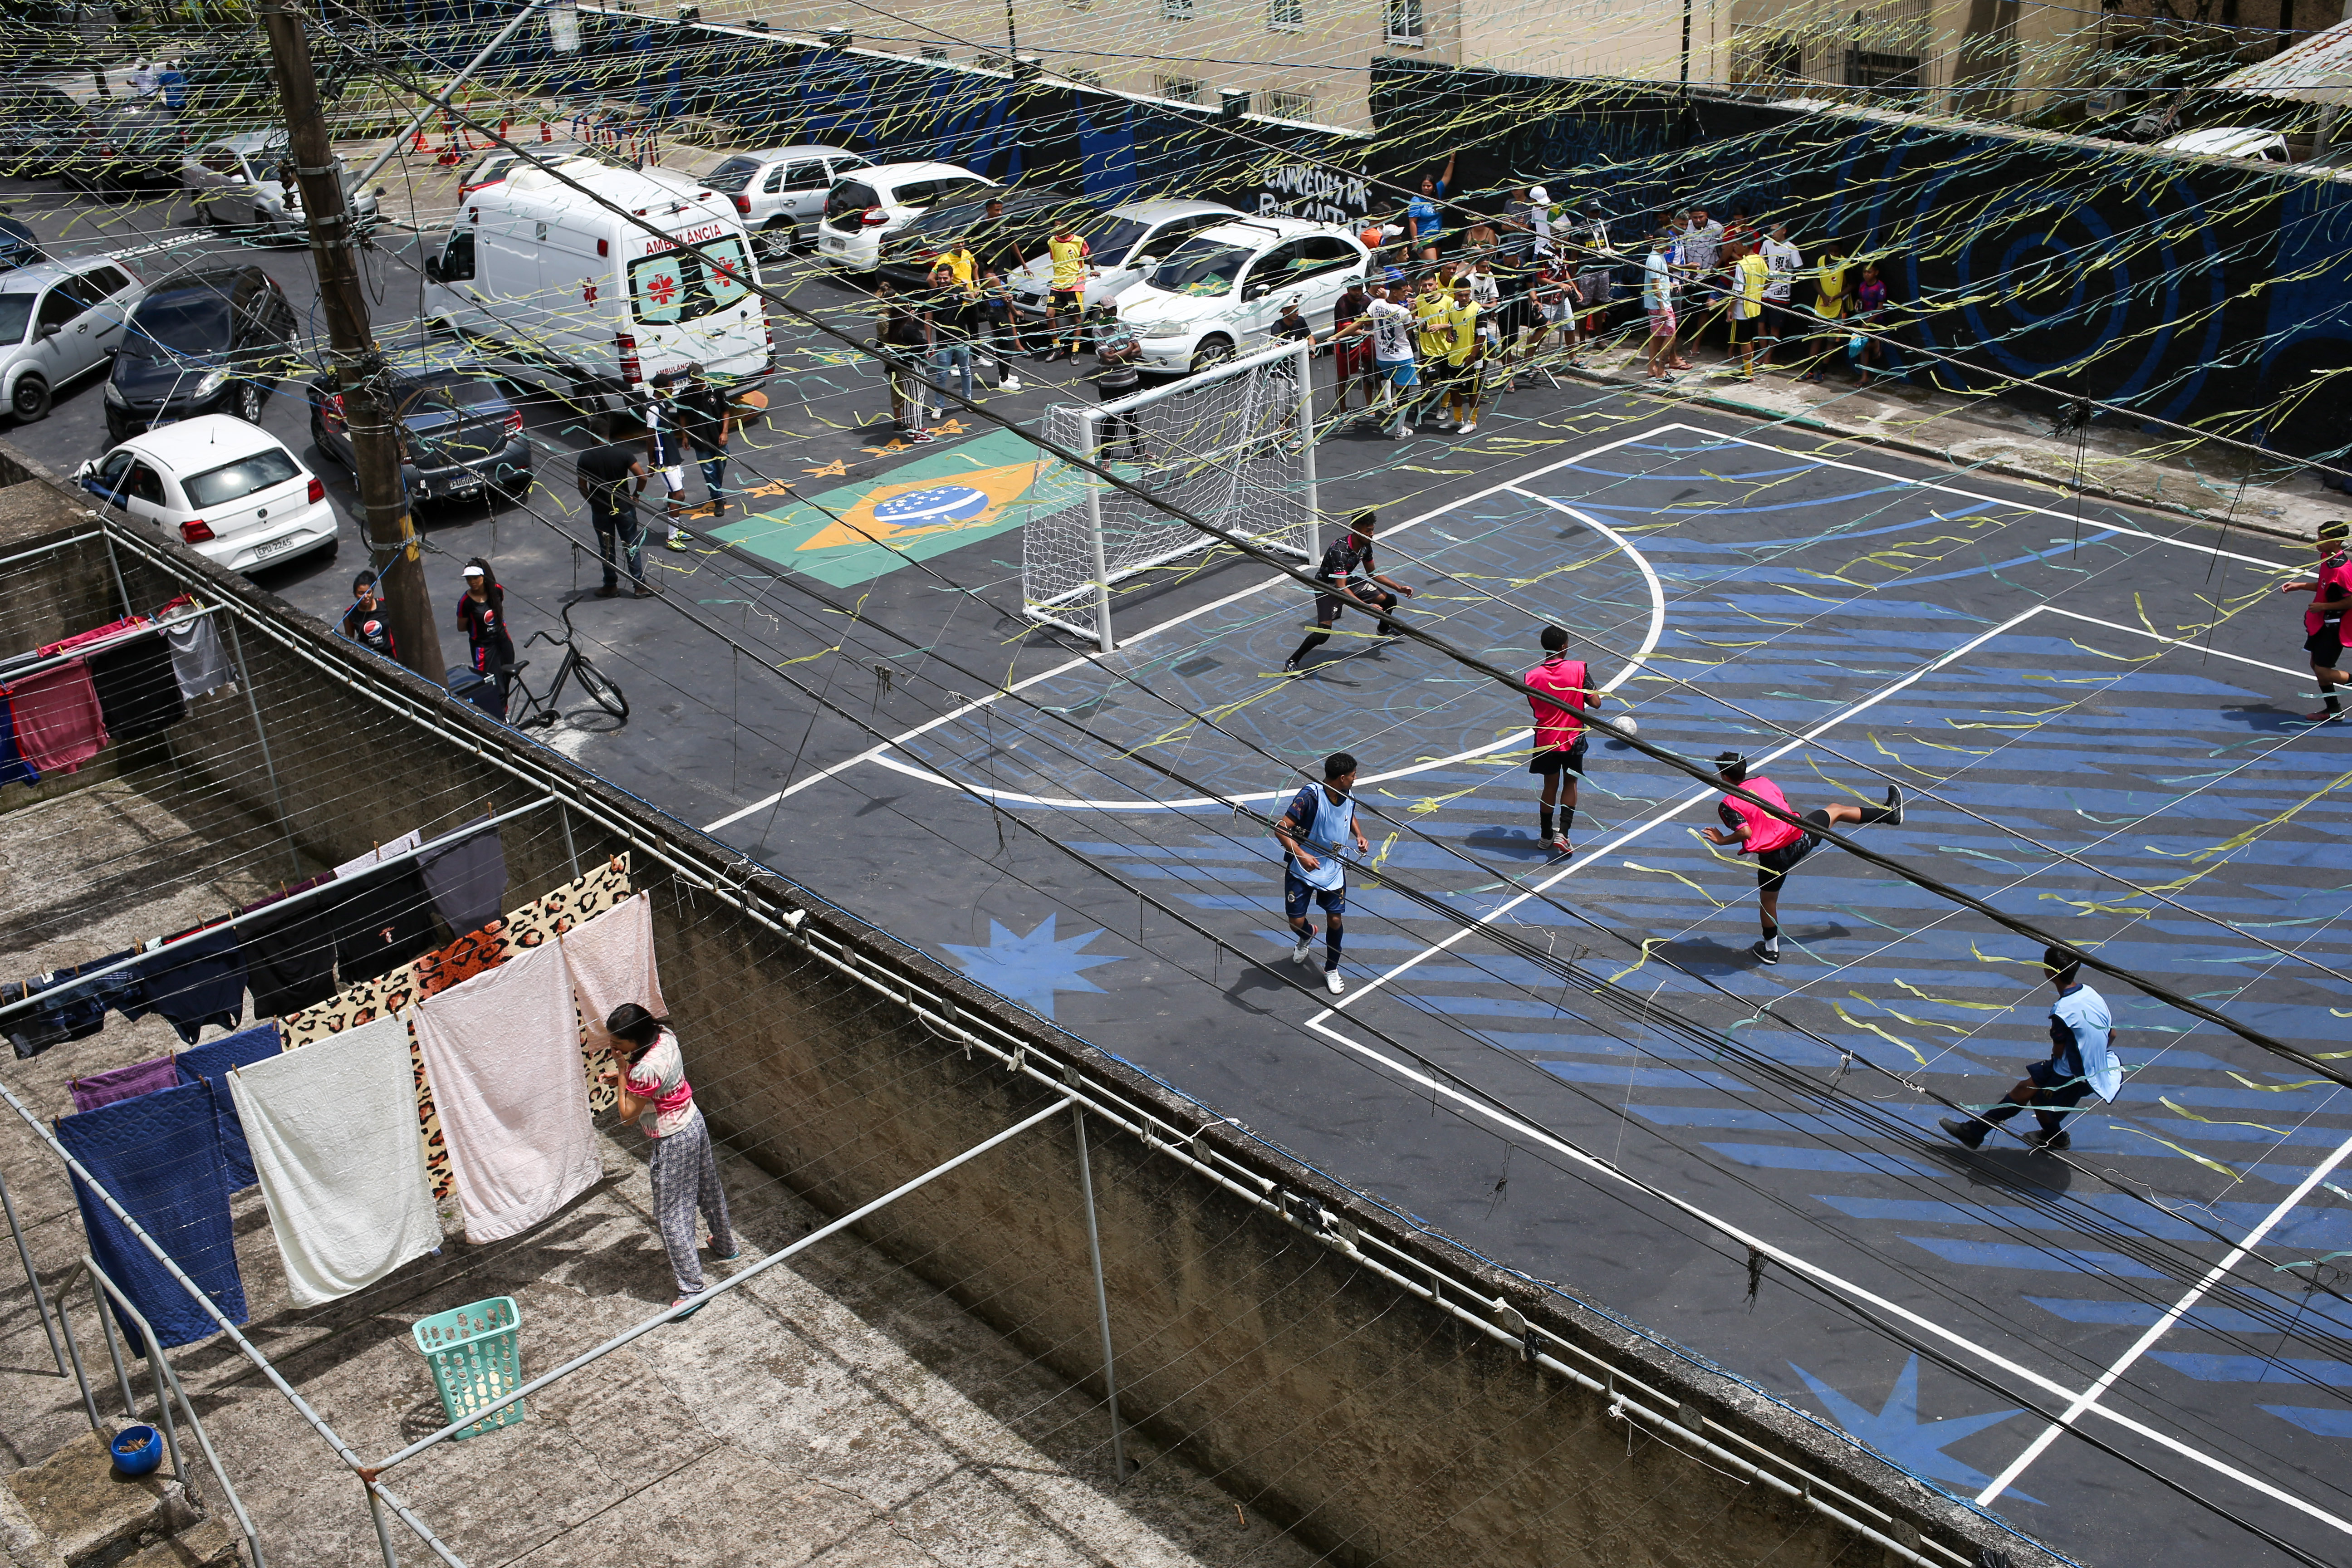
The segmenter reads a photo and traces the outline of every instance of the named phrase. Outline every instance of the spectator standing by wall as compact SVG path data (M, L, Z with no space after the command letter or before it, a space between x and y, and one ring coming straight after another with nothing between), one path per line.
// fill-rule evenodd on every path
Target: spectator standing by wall
M1774 225L1760 251L1769 273L1765 292L1764 313L1758 325L1763 353L1760 363L1769 365L1790 316L1794 277L1803 264L1801 250L1788 239L1788 225Z
M876 296L879 309L880 342L892 359L885 370L891 413L902 438L912 444L929 444L934 438L925 426L927 386L918 367L927 362L935 344L929 313L919 301L901 297L888 282L877 285Z
M1671 239L1663 232L1654 237L1650 256L1643 267L1643 301L1649 329L1643 350L1652 379L1671 380L1669 368L1687 368L1675 354L1675 342L1677 331L1675 271L1669 258Z
M1451 186L1458 153L1451 153L1442 173L1423 177L1418 193L1408 202L1405 216L1409 252L1428 262L1436 262L1446 226L1442 206Z
M487 680L495 693L491 714L503 722L515 651L506 617L505 595L485 558L476 556L464 569L465 592L457 605L457 623L467 637L473 670Z
M1815 292L1813 310L1817 325L1814 336L1826 339L1826 345L1812 359L1803 378L1809 382L1822 379L1822 362L1838 350L1845 332L1845 321L1850 302L1847 296L1849 268L1843 242L1833 239L1824 242L1815 274Z
M734 408L725 394L709 381L699 363L687 365L687 388L677 400L680 425L706 486L710 518L716 521L726 511L725 471L734 420Z
M970 325L975 298L943 258L932 269L924 305L929 315L933 332L930 365L933 381L944 391L951 375L959 376L958 389L967 403L975 397Z

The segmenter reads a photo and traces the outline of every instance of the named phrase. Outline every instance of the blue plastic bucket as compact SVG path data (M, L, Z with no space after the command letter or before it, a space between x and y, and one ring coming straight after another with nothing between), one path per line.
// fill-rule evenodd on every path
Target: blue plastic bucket
M113 1464L119 1473L127 1477L143 1476L157 1469L165 1455L162 1435L152 1426L141 1424L126 1427L116 1435L110 1444Z

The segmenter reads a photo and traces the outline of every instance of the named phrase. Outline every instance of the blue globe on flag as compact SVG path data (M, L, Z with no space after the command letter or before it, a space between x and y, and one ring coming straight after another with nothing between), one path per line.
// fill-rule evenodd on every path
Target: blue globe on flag
M873 516L877 521L903 530L951 526L973 520L992 505L992 499L985 491L965 484L947 484L909 492L890 499L875 507Z

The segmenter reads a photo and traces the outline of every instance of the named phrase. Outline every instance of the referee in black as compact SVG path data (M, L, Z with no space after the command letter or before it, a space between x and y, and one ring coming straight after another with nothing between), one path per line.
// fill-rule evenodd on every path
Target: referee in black
M1398 595L1412 595L1413 588L1376 572L1372 541L1377 521L1375 510L1365 510L1350 519L1349 535L1326 549L1317 573L1316 626L1283 665L1284 673L1304 675L1302 661L1310 651L1330 639L1330 629L1347 605L1380 616L1375 630L1382 637L1392 635L1394 629L1384 616L1398 604ZM1364 575L1360 586L1350 580L1360 570Z

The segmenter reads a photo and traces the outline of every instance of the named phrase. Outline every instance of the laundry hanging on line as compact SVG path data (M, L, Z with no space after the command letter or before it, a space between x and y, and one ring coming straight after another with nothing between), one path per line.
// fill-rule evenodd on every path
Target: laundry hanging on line
M162 1089L176 1087L181 1082L171 1054L73 1079L68 1087L77 1112L85 1112Z
M275 1024L263 1023L178 1053L173 1059L180 1084L207 1084L211 1092L219 1132L225 1179L232 1194L254 1184L257 1179L249 1149L226 1079L228 1071L279 1054L281 1047Z
M614 909L572 929L561 938L571 970L585 1048L595 1056L611 1052L616 1042L604 1027L604 1020L622 1004L635 1002L657 1017L667 1017L667 1009L661 993L654 946L650 896L641 890Z

